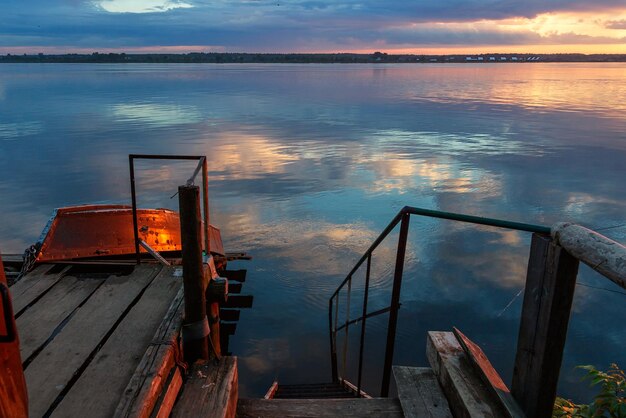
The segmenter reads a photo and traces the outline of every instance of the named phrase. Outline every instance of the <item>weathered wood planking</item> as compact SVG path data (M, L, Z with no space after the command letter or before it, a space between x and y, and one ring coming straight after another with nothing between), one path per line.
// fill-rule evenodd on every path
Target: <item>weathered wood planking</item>
M36 417L44 415L63 392L72 379L90 359L91 355L103 341L111 329L122 316L131 303L135 300L161 269L157 266L140 265L136 267L132 275L126 276L110 276L72 317L56 338L39 353L26 370L26 379L29 390L29 411L31 416ZM94 388L97 393L98 387Z
M524 413L511 394L509 390L480 347L474 343L459 330L453 327L454 334L477 372L485 384L487 388L500 402L509 418L526 418Z
M19 317L24 309L54 285L66 272L70 267L65 267L61 272L48 274L48 271L55 265L45 264L37 267L26 275L16 283L12 285L10 289L13 300L13 308L16 317Z
M434 372L429 368L424 368L400 366L393 366L393 372L396 383L398 395L405 417L410 418L452 418L452 414L449 408L448 403L440 387Z
M237 418L275 417L288 418L324 417L384 418L400 418L404 416L398 399L382 398L375 398L371 399L274 399L270 400L260 399L240 399L237 409Z
M496 418L506 416L499 403L495 400L471 365L463 349L452 332L429 331L427 343L427 357L446 397L452 414L457 418Z
M180 289L170 306L159 327L153 337L153 344L149 346L122 394L114 415L116 417L150 417L153 409L161 393L172 368L176 363L179 354L178 341L182 324L182 313L184 308L183 299L183 290Z
M224 356L217 363L213 360L198 362L191 369L187 380L172 412L172 417L177 418L213 417L218 418L234 418L237 409L238 393L238 380L237 361L236 357L228 357Z
M36 303L17 319L17 324L20 335L20 351L24 363L56 332L64 320L73 312L103 283L104 279L80 279L71 276L67 276L60 280Z
M164 267L151 283L140 299L131 309L92 360L89 366L72 387L51 415L55 417L80 416L87 416L91 418L112 416L125 388L143 355L150 344L154 333L160 324L172 300L183 284L181 278L173 276L174 268Z
M564 249L551 241L549 237L533 234L531 245L518 340L511 392L528 417L539 418L551 418L555 398L562 357L573 299L579 262Z
M179 368L177 367L173 369L172 376L171 380L167 383L167 387L166 391L163 396L160 404L155 407L158 411L155 418L167 418L169 417L182 386L182 376Z

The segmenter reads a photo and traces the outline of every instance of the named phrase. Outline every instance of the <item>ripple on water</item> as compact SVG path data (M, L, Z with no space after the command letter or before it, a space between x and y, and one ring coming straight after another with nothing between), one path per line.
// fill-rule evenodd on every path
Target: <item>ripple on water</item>
M19 138L38 134L43 132L44 128L42 123L38 121L31 121L29 122L1 123L0 124L0 140L15 140Z

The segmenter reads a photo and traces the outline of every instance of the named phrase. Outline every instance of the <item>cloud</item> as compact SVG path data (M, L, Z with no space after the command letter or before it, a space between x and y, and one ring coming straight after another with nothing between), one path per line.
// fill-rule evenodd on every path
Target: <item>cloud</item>
M611 29L626 30L626 19L621 19L623 20L614 20L605 22L604 25L606 28Z
M192 8L193 5L179 1L159 0L104 0L95 3L100 7L108 12L117 13L145 13L164 12L179 8Z
M35 0L26 4L14 1L4 8L0 21L0 45L9 48L0 52L18 53L15 47L60 47L79 50L104 48L139 49L149 47L176 47L189 44L191 50L213 47L217 50L278 52L297 51L363 51L379 49L416 48L437 45L449 46L478 45L611 44L623 43L625 34L619 33L626 20L619 0L605 0L594 2L570 0L516 2L488 0L453 0L449 2L435 2L423 0L412 2L393 0L387 2L347 0L336 2L328 0L278 2L266 0L233 2L229 1L181 0L107 0L50 2ZM584 32L576 21L586 20ZM559 26L566 17L567 26Z

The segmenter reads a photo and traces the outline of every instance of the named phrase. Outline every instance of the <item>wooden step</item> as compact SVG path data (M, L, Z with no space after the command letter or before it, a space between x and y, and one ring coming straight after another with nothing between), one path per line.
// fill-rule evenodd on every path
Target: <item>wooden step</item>
M226 321L233 321L235 322L239 320L240 315L240 311L235 309L220 309L219 313L220 317L221 320Z
M243 418L272 417L292 418L297 417L307 418L312 417L328 417L399 418L404 416L398 399L382 398L364 399L272 399L268 400L262 399L240 399L237 408L237 417Z
M426 417L431 418L453 418L447 400L443 392L432 369L428 368L424 368L400 366L393 366L393 371L399 398L405 417L410 418Z
M313 384L299 384L287 385L279 384L273 398L276 399L310 399L333 398L354 398L356 394L338 383L315 383Z
M224 270L221 274L225 277L230 281L245 282L247 271L248 270L242 269L240 270Z
M236 330L237 324L236 322L229 322L221 321L220 324L220 334L234 335L234 334Z
M227 301L220 306L226 308L251 308L253 304L253 295L229 295Z
M223 357L217 363L211 360L194 364L188 375L187 380L170 416L176 418L209 417L222 418L233 417L236 409L238 394L238 377L236 357Z
M231 294L239 294L241 291L242 287L242 283L238 283L230 282L228 284L228 293Z

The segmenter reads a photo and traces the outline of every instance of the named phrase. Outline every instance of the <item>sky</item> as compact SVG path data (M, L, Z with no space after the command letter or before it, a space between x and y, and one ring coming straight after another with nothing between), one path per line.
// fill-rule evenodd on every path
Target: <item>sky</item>
M0 0L0 54L14 53L169 52L374 52L428 54L509 52L514 53L626 53L626 0L284 0Z

